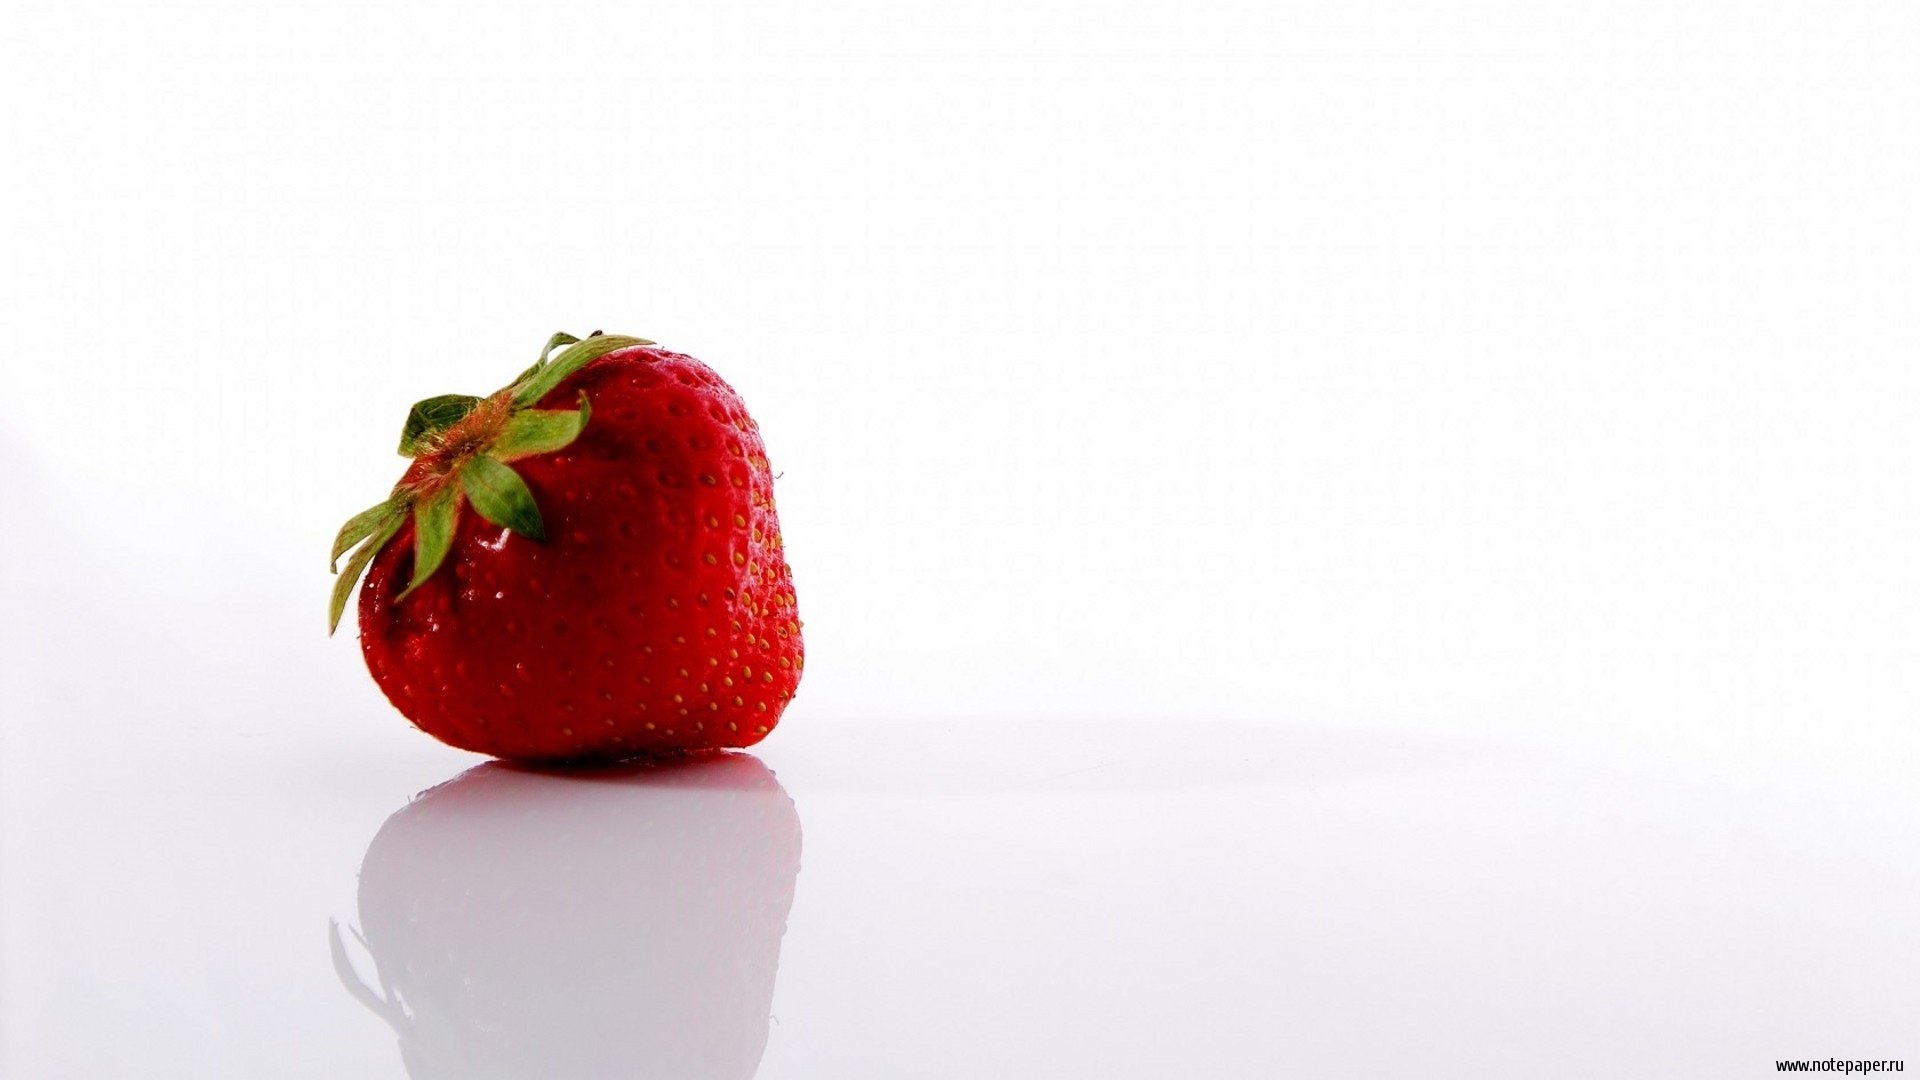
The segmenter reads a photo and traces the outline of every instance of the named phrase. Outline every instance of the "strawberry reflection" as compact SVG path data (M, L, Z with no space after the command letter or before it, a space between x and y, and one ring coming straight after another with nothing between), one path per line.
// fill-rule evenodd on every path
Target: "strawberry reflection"
M745 1080L755 1075L765 1046L779 951L799 867L800 825L792 802L765 766L750 754L732 753L665 766L628 766L585 773L549 774L489 762L425 793L390 817L366 851L359 882L360 944L372 958L377 987L360 978L337 924L331 938L334 964L348 990L394 1028L411 1078L536 1078L658 1077Z

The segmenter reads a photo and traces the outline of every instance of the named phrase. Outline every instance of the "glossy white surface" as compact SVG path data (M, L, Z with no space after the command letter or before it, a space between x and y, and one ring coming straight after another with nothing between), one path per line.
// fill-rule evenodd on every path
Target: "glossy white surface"
M1756 1075L1777 1056L1911 1055L1920 996L1920 820L1911 791L1814 776L1687 775L1652 762L1578 760L1541 746L1294 725L849 722L799 715L756 754L688 767L555 778L480 764L393 723L302 746L262 721L237 731L198 719L184 684L93 716L114 731L76 754L68 708L105 702L98 687L46 682L32 722L12 726L6 756L4 1062L7 1076L380 1077L1110 1077L1326 1075Z

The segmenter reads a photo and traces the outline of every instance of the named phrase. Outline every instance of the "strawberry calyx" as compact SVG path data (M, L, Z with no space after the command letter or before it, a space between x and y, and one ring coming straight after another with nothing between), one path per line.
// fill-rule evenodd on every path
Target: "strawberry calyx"
M404 423L398 451L412 461L386 500L353 516L340 528L333 545L329 568L337 575L329 610L329 635L335 631L353 589L372 560L411 519L413 523L414 562L412 577L395 602L403 600L440 569L450 549L464 504L486 519L533 541L545 541L545 525L529 488L509 463L517 459L554 452L574 442L592 416L584 391L575 410L538 409L533 407L564 380L598 357L622 348L655 342L596 332L583 339L562 332L551 336L535 363L504 388L488 396L441 395L414 403Z

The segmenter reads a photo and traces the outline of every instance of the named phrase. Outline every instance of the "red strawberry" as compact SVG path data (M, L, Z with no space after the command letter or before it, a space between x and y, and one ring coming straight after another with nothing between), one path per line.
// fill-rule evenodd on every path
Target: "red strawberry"
M452 745L509 759L578 761L754 744L771 731L797 686L803 662L800 624L773 501L772 478L757 427L733 389L701 362L631 337L555 335L537 364L508 387L485 399L451 395L420 401L409 415L400 451L414 459L388 500L348 521L335 542L334 558L360 543L335 586L332 615L335 626L359 572L370 564L359 605L362 647L370 672L392 703L422 730Z

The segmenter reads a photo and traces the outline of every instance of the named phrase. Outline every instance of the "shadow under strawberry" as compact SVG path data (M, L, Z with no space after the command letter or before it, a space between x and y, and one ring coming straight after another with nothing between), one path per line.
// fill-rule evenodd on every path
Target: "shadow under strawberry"
M801 831L793 803L763 764L748 753L726 753L680 762L555 774L488 762L428 791L391 816L368 846L359 881L360 942L372 958L379 987L369 987L356 971L336 923L329 937L334 964L348 991L394 1027L411 1078L751 1078L764 1051L780 947L799 869Z

